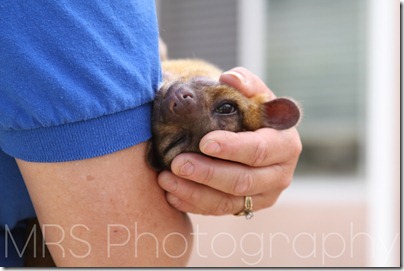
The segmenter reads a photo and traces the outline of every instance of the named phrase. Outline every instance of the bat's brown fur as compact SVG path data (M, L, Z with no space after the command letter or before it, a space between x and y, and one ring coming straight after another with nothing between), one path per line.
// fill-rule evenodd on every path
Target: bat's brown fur
M219 77L223 72L211 64L201 60L193 59L163 61L162 65L164 81L154 101L152 124L153 138L148 150L148 162L155 170L169 169L171 162L175 156L183 152L199 152L199 141L207 133L214 130L226 130L236 132L249 130L253 131L263 127L270 127L278 129L286 129L296 124L300 116L300 112L295 103L288 99L282 98L270 101L266 95L261 94L248 99L238 91L230 86L219 83ZM228 108L234 107L232 112L228 114L220 114L223 105Z

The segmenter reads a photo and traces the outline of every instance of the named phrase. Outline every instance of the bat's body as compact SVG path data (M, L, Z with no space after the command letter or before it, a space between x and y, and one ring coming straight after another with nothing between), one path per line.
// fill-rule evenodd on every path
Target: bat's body
M300 117L300 111L297 105L289 99L281 98L270 101L266 95L258 95L251 98L244 97L239 91L229 86L219 83L219 78L223 71L210 64L201 60L183 59L185 60L171 60L162 62L163 76L163 83L155 99L152 118L152 129L153 135L148 154L148 162L155 170L169 169L171 162L175 156L183 152L195 152L200 153L199 142L204 135L213 130L226 130L235 132L246 131L253 131L263 127L269 127L277 129L286 129L295 125Z

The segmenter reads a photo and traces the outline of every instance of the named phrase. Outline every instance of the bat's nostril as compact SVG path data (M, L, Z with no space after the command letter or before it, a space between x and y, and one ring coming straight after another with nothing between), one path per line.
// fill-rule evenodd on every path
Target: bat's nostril
M193 99L193 98L192 94L184 94L182 95L183 99Z
M175 94L178 98L179 100L188 101L192 100L196 97L195 96L193 89L189 86L185 84L184 84L176 88Z

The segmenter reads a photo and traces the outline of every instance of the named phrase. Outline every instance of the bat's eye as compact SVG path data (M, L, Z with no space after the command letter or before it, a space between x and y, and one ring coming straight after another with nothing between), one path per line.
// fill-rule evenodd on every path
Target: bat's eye
M237 111L235 105L232 104L227 102L228 103L224 103L217 107L215 110L216 113L224 115L228 115L236 112Z

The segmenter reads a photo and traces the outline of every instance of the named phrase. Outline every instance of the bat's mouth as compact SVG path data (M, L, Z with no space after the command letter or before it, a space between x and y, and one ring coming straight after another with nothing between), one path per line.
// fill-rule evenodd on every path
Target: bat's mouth
M176 137L175 137L173 141L163 150L163 155L166 156L170 150L177 146L182 145L184 143L186 143L186 136L184 135L180 135Z

